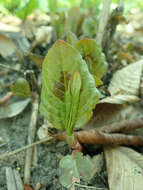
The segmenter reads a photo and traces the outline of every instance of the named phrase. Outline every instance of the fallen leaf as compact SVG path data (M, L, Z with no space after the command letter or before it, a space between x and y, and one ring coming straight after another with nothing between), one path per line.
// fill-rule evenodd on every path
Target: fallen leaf
M16 47L12 40L7 36L2 33L0 33L0 52L1 56L3 56L5 58L12 55L15 51L16 49Z
M125 147L105 147L104 149L106 164L108 176L108 180L109 188L111 190L124 190L128 189L133 190L141 190L143 186L143 156L135 151L129 148Z
M111 96L116 94L120 94L133 95L137 96L139 95L139 91L140 83L143 67L143 60L139 60L141 61L136 62L125 67L120 70L117 71L113 76L113 78L112 78L108 89L111 94Z
M27 184L24 184L24 190L34 190L32 187Z
M8 106L2 107L0 107L0 119L4 119L13 117L19 114L24 110L31 100L30 98L26 98L28 99L20 100L19 101L6 105Z
M99 101L99 103L106 103L115 104L119 104L132 103L140 101L140 98L134 95L119 94L115 95L113 95L108 97L108 96L105 98Z
M38 28L36 32L35 37L36 38L34 42L33 43L32 47L34 48L35 47L38 45L42 45L44 47L48 44L50 43L52 36L53 28L50 26L42 26Z
M93 116L90 120L83 128L85 129L89 129L97 127L102 127L102 126L110 124L115 122L119 122L123 120L128 120L133 119L139 117L141 117L143 113L142 114L142 110L138 104L126 105L115 104L105 103L100 103L98 104L97 104L95 109L94 110Z
M11 54L16 53L17 56L20 61L22 60L25 53L30 49L30 45L27 39L21 34L17 32L0 32L0 56L1 54L4 58L8 58L6 57L13 55Z

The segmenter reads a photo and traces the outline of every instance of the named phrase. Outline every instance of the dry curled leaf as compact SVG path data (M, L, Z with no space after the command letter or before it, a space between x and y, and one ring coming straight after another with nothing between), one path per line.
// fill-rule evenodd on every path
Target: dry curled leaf
M132 103L137 102L141 99L140 98L134 95L129 95L121 94L117 94L119 95L114 95L110 97L110 96L105 98L98 102L101 103L106 103L115 104L119 104Z
M110 124L116 122L120 122L120 121L128 119L128 120L143 116L142 115L142 110L138 104L126 105L122 105L106 103L99 103L98 105L97 103L95 110L94 108L94 113L92 118L91 119L83 128L85 129L89 129L97 127L102 127L102 126Z
M125 67L120 70L117 71L113 76L113 78L112 78L108 89L111 94L111 95L120 94L134 95L137 96L139 95L139 89L142 72L143 66L143 60L139 60L141 61L136 62Z
M35 190L27 184L24 184L24 190Z
M124 190L128 189L133 190L141 190L143 186L143 156L140 154L129 148L125 147L105 147L104 151L105 155L107 171L108 175L108 179L109 189L112 190Z
M101 103L105 102L108 103L120 104L131 103L136 102L140 100L139 98L140 84L142 74L143 66L143 60L139 60L141 61L136 62L125 67L120 70L119 70L114 74L112 79L108 88L109 93L110 91L111 96L104 99L99 102Z

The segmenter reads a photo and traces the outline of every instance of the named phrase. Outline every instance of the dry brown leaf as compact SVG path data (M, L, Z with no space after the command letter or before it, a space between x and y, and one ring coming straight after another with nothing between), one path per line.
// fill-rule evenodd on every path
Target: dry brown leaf
M97 104L95 109L94 112L93 116L89 122L82 128L87 129L89 129L97 127L102 127L102 126L110 124L115 122L119 122L123 120L128 120L143 116L142 115L142 110L138 104L128 105L122 105L106 103L99 103L101 104Z
M27 184L24 184L24 190L35 190Z
M143 186L143 156L140 154L129 148L125 147L105 147L104 150L106 162L107 171L108 175L108 179L109 189L112 190L141 190Z
M108 88L109 93L110 91L111 96L109 97L107 97L100 101L99 103L110 103L119 104L132 103L136 102L140 100L138 96L139 96L140 90L140 85L142 73L143 67L143 60L139 60L141 61L136 62L125 67L120 70L119 70L114 74L112 80L111 78L110 84Z
M16 53L20 61L22 60L25 53L27 53L30 48L30 45L28 41L22 34L13 32L0 32L0 56L1 54L4 58L8 58L6 57L13 55L11 54Z
M50 26L42 26L38 28L37 29L35 36L35 41L34 41L32 46L33 48L37 46L38 45L42 45L44 47L48 44L50 43L52 36L53 28Z
M3 56L5 58L12 55L14 53L16 49L16 47L12 40L7 36L1 33L0 34L0 52L1 56Z
M117 71L113 76L113 78L112 78L108 89L111 94L111 95L120 94L133 95L138 96L139 94L139 89L140 83L143 67L143 60L141 60L139 61L134 63L127 66L122 69Z
M133 103L139 101L140 99L140 98L134 95L119 94L117 95L113 95L105 98L99 101L99 103L103 103L118 104Z

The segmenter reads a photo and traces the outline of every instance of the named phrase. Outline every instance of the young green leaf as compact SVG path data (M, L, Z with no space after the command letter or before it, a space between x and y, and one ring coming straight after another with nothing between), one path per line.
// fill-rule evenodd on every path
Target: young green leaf
M66 35L66 42L67 42L72 45L74 46L78 41L78 39L76 35L74 33L70 31L68 31Z
M96 43L97 42L93 39L89 39L86 38L79 40L75 46L75 48L77 48L81 54L83 58L86 62L88 66L90 72L94 75L100 79L106 71L107 69L107 63L105 59L105 57L101 50Z
M24 79L24 78L20 78L15 82L17 83L12 84L10 88L11 88L11 92L12 91L14 95L19 96L26 98L27 97L31 97L31 92L30 87L27 81L27 80Z
M72 134L74 127L78 127L82 126L89 120L92 115L92 111L96 104L99 99L99 93L95 86L95 82L93 76L91 75L85 62L82 58L79 52L69 44L63 41L58 40L49 51L43 63L42 68L42 89L40 110L42 115L45 116L54 127L60 129L66 129L68 135Z
M74 155L76 156L70 155L68 155L64 157L60 160L60 162L59 166L61 171L62 171L62 175L60 177L60 182L63 186L68 188L71 187L74 182L80 182L80 178L81 178L85 181L88 181L93 178L93 176L95 168L94 164L92 160L89 156L82 156L84 155L80 152L78 152Z
M36 9L37 7L38 9L39 4L38 6L38 1L36 0L29 0L25 3L24 7L17 9L15 12L16 15L23 20L30 14L32 13L32 11Z

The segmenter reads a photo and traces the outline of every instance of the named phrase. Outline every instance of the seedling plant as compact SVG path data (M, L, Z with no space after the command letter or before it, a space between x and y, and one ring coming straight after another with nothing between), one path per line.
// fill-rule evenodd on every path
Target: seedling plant
M82 177L89 180L91 177L90 173L92 166L90 159L85 159L80 152L82 148L75 136L74 133L75 130L80 128L86 124L92 116L94 109L100 97L100 93L97 88L98 85L102 84L101 79L107 68L107 63L106 63L104 55L93 39L85 39L78 40L73 33L68 33L67 36L66 41L59 40L55 42L55 43L48 52L47 56L46 56L42 66L42 87L41 98L40 111L43 116L52 124L52 126L60 131L65 133L67 143L74 149L73 154L65 156L60 162L60 168L62 168L63 173L60 178L61 183L66 187L71 187L74 181L78 183L82 172ZM80 166L79 162L82 162L82 167Z

